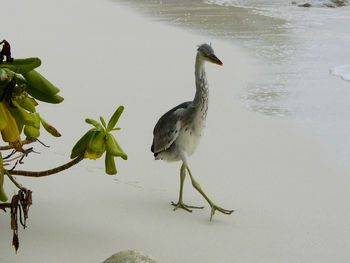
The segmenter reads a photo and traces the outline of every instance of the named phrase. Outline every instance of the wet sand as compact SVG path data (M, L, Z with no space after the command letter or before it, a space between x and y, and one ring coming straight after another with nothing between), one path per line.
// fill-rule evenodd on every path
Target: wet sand
M104 176L104 160L85 161L74 168L60 174L41 179L17 178L22 184L33 190L34 204L30 211L27 230L20 230L20 248L17 256L11 246L8 214L0 213L0 262L101 262L112 254L125 249L136 249L153 256L159 262L255 262L344 262L349 260L350 217L348 184L350 180L347 172L338 167L331 154L322 150L319 142L302 134L297 128L282 121L247 111L239 100L240 92L251 78L259 78L262 71L258 62L232 44L154 22L115 2L74 0L68 2L35 0L28 3L17 1L3 7L4 28L1 35L12 44L14 57L39 56L43 61L40 71L59 87L65 100L62 104L54 106L41 104L39 112L59 129L64 137L56 139L43 134L43 140L50 145L50 149L35 145L40 154L29 157L22 169L49 168L67 161L74 142L89 128L84 119L110 116L118 105L126 105L119 123L122 130L117 132L117 139L129 156L129 161L117 160L118 176ZM160 116L170 108L194 97L194 62L196 45L204 42L212 42L217 55L224 62L224 66L207 65L207 74L210 87L210 100L207 125L201 144L189 162L194 176L208 195L220 206L236 210L230 217L217 213L210 223L208 206L186 179L183 201L190 204L207 206L201 211L195 211L191 214L184 211L173 211L170 202L178 199L180 164L154 161L150 149L153 127ZM16 14L17 19L12 19L12 14Z

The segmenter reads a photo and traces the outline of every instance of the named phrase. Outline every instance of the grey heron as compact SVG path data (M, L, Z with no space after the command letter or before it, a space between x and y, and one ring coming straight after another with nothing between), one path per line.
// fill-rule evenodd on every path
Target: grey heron
M211 208L211 212L210 221L216 210L229 215L235 210L228 210L215 205L208 197L194 178L188 164L188 156L193 154L200 140L201 134L205 125L208 107L208 85L204 65L206 61L220 65L224 65L215 55L211 45L203 44L198 47L195 63L195 74L196 92L193 101L184 102L165 113L157 122L153 131L154 136L151 150L154 154L156 160L175 161L182 161L182 165L180 171L180 188L179 199L177 203L172 202L172 205L175 206L174 210L180 208L190 212L194 209L200 209L204 207L191 206L184 204L182 199L183 195L183 186L186 175L186 170L188 171L193 187L202 195L209 204Z

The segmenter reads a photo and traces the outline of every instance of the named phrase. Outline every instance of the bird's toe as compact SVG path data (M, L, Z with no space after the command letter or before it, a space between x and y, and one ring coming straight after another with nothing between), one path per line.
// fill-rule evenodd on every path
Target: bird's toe
M171 202L171 203L174 207L174 211L178 209L179 208L183 209L189 212L192 212L191 208L192 209L202 209L205 207L197 206L192 206L184 204L182 201L180 201L176 203L175 202Z

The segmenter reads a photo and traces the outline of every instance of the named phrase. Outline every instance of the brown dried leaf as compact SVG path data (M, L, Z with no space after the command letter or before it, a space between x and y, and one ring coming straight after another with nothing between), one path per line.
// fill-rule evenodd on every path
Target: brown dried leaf
M18 235L17 231L14 231L13 233L13 237L12 244L15 248L16 252L17 253L19 246L19 242Z

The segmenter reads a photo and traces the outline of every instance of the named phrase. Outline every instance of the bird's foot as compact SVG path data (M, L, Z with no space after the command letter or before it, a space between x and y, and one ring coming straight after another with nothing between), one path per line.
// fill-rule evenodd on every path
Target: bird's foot
M234 211L235 210L230 210L224 209L220 207L215 205L216 204L211 204L211 211L210 222L212 219L213 215L214 215L216 210L222 213L227 215L231 215Z
M205 207L192 206L184 204L182 201L178 201L178 203L171 202L171 205L175 206L174 207L174 211L178 209L179 208L183 209L189 212L192 212L191 208L192 209L202 209Z

